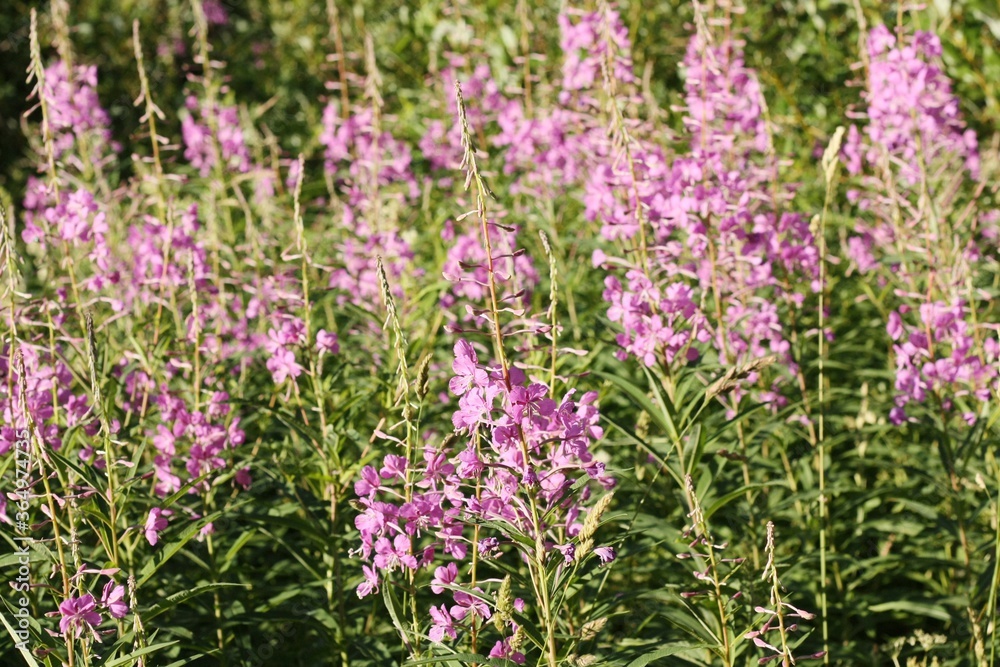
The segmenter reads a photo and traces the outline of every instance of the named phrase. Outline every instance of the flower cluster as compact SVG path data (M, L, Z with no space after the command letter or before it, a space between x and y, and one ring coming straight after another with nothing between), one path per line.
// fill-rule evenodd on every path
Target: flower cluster
M123 290L119 291L120 306L115 310L133 307L138 304L164 303L168 295L187 289L192 280L196 287L207 289L209 285L208 251L198 237L201 226L198 219L198 208L196 204L192 204L181 213L174 225L167 225L153 216L146 216L142 222L131 225L128 231L128 240L132 253L123 268L128 280L122 281Z
M350 206L358 207L366 203L371 204L372 189L397 184L401 185L403 200L413 200L420 194L411 169L412 155L409 146L397 139L388 131L382 131L375 123L375 112L371 109L363 109L345 119L341 116L338 103L331 103L325 108L322 119L322 130L319 140L324 149L324 166L327 173L337 177L345 192Z
M484 63L473 65L470 58L454 53L446 54L448 63L435 79L435 83L440 83L443 87L447 118L454 118L457 114L456 102L449 93L454 81L461 79L465 93L476 100L478 105L467 110L470 125L484 129L512 104L501 92L488 64ZM452 173L460 168L463 153L461 129L452 122L436 119L430 121L418 145L422 155L435 170L442 169ZM453 180L450 174L437 181L443 186L449 185Z
M70 69L60 60L44 69L40 93L52 142L38 147L37 171L45 177L29 177L23 202L25 213L21 235L25 243L35 245L43 252L54 246L72 262L80 250L87 257L91 266L90 276L78 269L76 286L97 293L105 287L119 284L119 275L111 263L111 254L107 240L106 208L101 197L87 181L112 161L119 147L111 139L109 116L97 97L97 67L81 65Z
M71 189L54 187L38 179L31 179L25 199L25 226L21 236L26 243L35 244L43 251L52 244L66 251L70 248L79 248L84 250L91 264L93 275L81 281L81 287L93 292L99 292L105 287L119 284L120 276L112 265L111 252L107 243L108 227L106 221L106 213L98 203L93 193L83 188Z
M202 177L207 176L218 163L226 169L239 173L248 173L251 168L251 159L240 123L239 114L237 107L218 104L210 105L193 95L189 95L186 100L186 107L189 113L183 117L181 125L182 135L185 147L184 156L199 172Z
M610 270L623 269L624 277L611 273L606 281L605 299L610 303L609 318L623 327L617 338L624 356L632 354L647 364L689 362L713 344L721 360L736 364L750 356L776 353L790 361L788 344L778 317L778 304L800 307L818 272L818 254L805 217L786 208L793 190L776 185L778 166L769 147L760 88L752 71L744 65L739 43L730 40L714 46L700 33L692 37L685 60L685 125L691 134L689 154L671 158L645 125L613 114L611 136L599 119L595 88L603 83L605 96L626 95L636 80L632 68L628 35L616 10L604 4L596 13L568 11L560 16L564 59L561 104L543 117L531 117L517 99L506 100L496 117L500 131L492 142L506 150L505 172L518 174L513 190L535 192L572 181L582 187L586 218L600 222L603 237L610 243L632 244L619 259L598 249L593 264Z
M116 583L111 575L118 573L117 569L112 568L108 570L96 570L82 569L77 577L90 573L104 574L109 577L102 590L100 599L96 599L93 594L87 593L77 596L71 596L59 604L58 612L53 612L48 615L59 616L59 630L64 637L81 637L88 633L97 641L101 642L101 634L97 629L103 621L102 612L107 613L112 619L122 619L131 611L125 600L125 586Z
M229 397L225 392L214 392L203 410L191 410L183 399L173 396L166 386L161 386L156 400L161 416L161 422L150 436L158 453L154 460L155 482L154 490L157 495L165 497L179 490L183 483L174 466L180 462L188 476L187 482L193 482L192 492L203 491L208 487L210 473L227 468L229 464L224 456L226 451L242 445L246 434L239 427L239 416L226 420L230 412ZM249 475L237 473L237 482L246 487L250 484Z
M979 161L976 135L962 122L957 98L952 94L950 78L933 62L941 55L940 40L931 33L917 31L908 42L892 35L884 25L872 29L868 39L869 77L863 97L867 103L867 121L863 136L855 124L851 126L842 152L849 172L861 176L862 188L849 191L848 198L875 220L859 220L856 235L849 240L848 256L862 274L874 270L882 261L878 248L893 248L900 255L910 255L929 244L938 245L947 240L934 213L919 207L915 214L901 214L921 197L921 190L937 191L935 207L941 210L949 203L941 195L954 187L936 187L932 182L944 175L961 179L963 170L952 167L962 164L973 179L978 177ZM906 280L921 272L921 268L897 261L893 267Z
M863 144L860 132L853 125L844 149L848 170L853 174L861 173L864 164L879 165L892 161L902 185L912 187L921 182L921 170L951 159L959 159L973 178L978 177L979 167L978 145L975 133L966 128L961 118L958 100L952 92L950 79L935 62L942 54L940 39L931 32L916 31L909 40L898 39L883 25L872 29L868 36L869 80L863 97L866 101L868 122L864 129L868 145Z
M591 91L600 80L603 66L610 60L613 78L624 84L630 84L636 81L631 55L631 40L618 12L608 5L597 11L585 12L568 8L559 15L560 45L565 57L562 68L562 89L559 102L566 104L574 93Z
M762 113L762 92L754 72L745 66L741 42L726 40L713 45L705 33L695 33L689 41L684 61L685 77L685 109L684 124L691 136L692 149L703 151L705 155L739 155L743 157L754 151L762 153L768 150L768 137Z
M607 316L623 328L617 339L624 353L634 355L647 365L685 363L700 356L711 342L720 360L730 364L745 362L751 357L775 354L792 363L777 306L798 307L815 287L819 252L805 216L786 209L793 190L776 182L778 169L763 119L761 90L752 71L745 66L738 41L711 44L701 33L692 36L684 62L685 86L684 124L690 134L689 154L672 157L644 135L643 128L623 118L613 118L613 129L622 138L605 151L585 183L586 217L601 221L603 235L609 242L632 243L624 258L610 258L602 249L595 253L594 264L610 269L624 268L625 281L612 274L606 280L605 298L611 305Z
M989 400L992 388L996 387L997 361L1000 357L1000 346L995 335L982 342L982 357L975 339L975 327L969 323L968 309L964 303L926 302L920 304L915 312L905 305L889 314L887 330L892 340L896 366L896 406L890 411L890 421L897 425L907 421L906 406L911 403L925 403L932 395L939 398L943 410L950 411L957 402L964 403L963 398L969 396L980 402ZM976 412L967 408L962 417L971 424L977 420Z
M329 287L339 291L339 303L353 303L365 307L378 302L380 289L376 273L376 256L381 256L396 297L402 298L403 277L418 277L424 272L414 264L414 254L409 243L393 223L393 213L406 203L414 201L419 193L411 168L412 157L409 147L376 125L376 113L371 109L364 109L343 120L336 103L330 103L323 113L323 130L319 141L324 146L325 171L333 178L345 197L340 227L349 233L338 246L338 261L329 278Z
M589 116L574 108L556 107L542 116L529 116L520 102L511 99L499 113L497 120L499 132L492 137L493 145L504 149L504 172L517 177L511 188L511 193L525 193L540 198L555 198L565 185L583 182L593 160L588 159L602 149L603 143L594 132L588 130Z
M67 163L79 169L85 168L80 158L89 161L93 167L106 153L118 149L111 141L110 119L106 110L101 106L97 93L97 66L78 65L71 70L63 61L59 60L45 69L43 85L41 90L42 100L46 105L55 158L66 158Z
M417 277L423 274L423 269L417 267L414 262L415 255L410 245L397 230L374 231L367 223L354 220L353 216L345 210L344 219L344 228L356 230L339 245L339 266L331 271L328 286L339 292L338 303L353 303L367 307L377 302L379 295L379 285L376 274L375 256L381 256L395 297L402 299L404 278Z
M588 487L572 491L580 476L594 480L609 490L615 483L589 449L602 435L594 392L574 401L571 392L559 403L549 397L546 386L528 381L520 370L511 368L508 381L500 369L482 366L472 345L462 339L455 345L454 374L448 385L459 404L452 417L458 438L449 438L441 448L425 447L422 461L415 464L396 454L385 455L381 469L366 466L354 488L364 509L355 522L361 537L360 556L375 567L364 566L365 579L357 591L362 597L375 591L382 577L396 570L430 568L439 552L459 562L467 558L472 524L486 521L509 525L515 533L530 533L536 516L526 498L531 493L540 504L534 511L548 518L542 526L548 550L557 552L571 564L574 559L572 539L580 534L590 493ZM454 591L452 607L441 606L431 612L435 625L434 635L455 637L456 629L473 617L489 619L491 610L473 591ZM481 536L475 547L479 558L498 559L510 538L508 533L490 537ZM452 562L436 569L434 593L444 593L442 584L457 585L458 567ZM601 561L613 559L613 551L601 550Z
M990 298L971 289L971 279L984 259L984 249L996 244L991 216L983 216L979 226L948 230L949 222L937 213L954 207L954 199L966 177L979 178L979 160L976 133L965 128L949 79L937 63L941 55L941 41L931 33L917 31L912 36L894 35L883 25L868 34L869 74L865 93L867 122L862 131L852 125L843 152L849 172L859 176L860 187L847 193L861 215L846 252L859 273L876 273L880 282L896 281L898 302L888 316L887 331L894 345L896 398L888 418L897 425L913 420L907 408L932 401L945 415L960 407L962 419L972 424L976 419L976 402L986 401L996 384L997 333L974 317L975 300Z
M623 362L630 354L650 368L664 362L669 367L679 356L681 360L693 361L699 357L697 343L707 343L711 337L706 319L693 299L693 290L681 281L662 285L655 284L639 269L630 269L625 276L627 282L624 286L614 274L605 278L604 300L611 304L607 313L609 320L619 324L622 330L615 338L621 348L616 354Z
M5 346L0 354L0 372L6 378L11 378L13 382L0 384L0 408L3 418L3 425L0 429L0 455L7 454L16 444L15 432L28 428L24 416L26 410L37 430L37 434L46 445L54 450L62 449L64 430L81 425L91 436L97 432L97 423L90 414L90 408L86 395L79 395L73 391L73 373L62 360L49 358L48 354L31 345L20 344L18 348L23 364L23 378L21 374L21 367L11 355L11 347ZM56 406L59 406L60 416L58 424L55 419Z

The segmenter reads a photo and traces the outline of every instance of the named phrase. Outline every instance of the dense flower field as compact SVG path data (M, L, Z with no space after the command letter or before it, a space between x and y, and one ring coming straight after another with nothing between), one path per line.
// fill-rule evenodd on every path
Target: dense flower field
M990 2L933 2L930 7L871 2L432 2L162 0L154 3L56 0L39 7L12 0L0 49L28 78L5 84L0 224L0 517L4 666L357 665L838 665L997 665L997 594L1000 589L1000 185L1000 14Z

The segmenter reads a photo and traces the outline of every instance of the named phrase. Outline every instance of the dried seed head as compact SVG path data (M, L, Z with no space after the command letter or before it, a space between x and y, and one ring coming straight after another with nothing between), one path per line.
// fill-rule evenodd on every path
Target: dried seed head
M127 579L127 588L129 599L129 607L133 613L133 630L135 638L133 646L136 651L140 648L140 639L145 640L146 635L138 608L136 593L137 584L134 575L130 574ZM142 658L138 664L140 667L144 667L146 663Z
M721 378L710 385L706 392L706 400L731 392L739 386L740 381L744 380L751 375L774 363L778 358L773 355L754 359L740 366L735 366L727 370Z
M307 261L308 248L304 230L304 223L301 212L301 193L304 176L304 155L300 153L298 160L298 170L295 182L293 194L293 218L296 235L296 244L298 252L302 255L305 261Z
M422 400L427 396L429 389L429 367L431 360L431 355L428 354L422 358L417 367L416 391L418 399Z
M374 39L370 32L366 32L364 38L365 62L366 75L365 84L365 96L371 102L376 119L381 117L381 110L384 104L381 92L382 86L382 78L379 70L377 64L374 47ZM380 128L372 128L376 130Z
M635 428L636 435L643 440L647 440L649 433L649 428L651 421L649 413L645 411L641 411L636 421Z
M407 343L401 327L395 302L390 287L381 256L376 255L376 271L378 278L382 300L387 312L387 317L383 325L384 330L391 330L394 335L393 347L396 353L398 363L397 368L398 379L396 400L404 400L409 392L408 373L408 365L406 359L406 351Z
M697 538L705 540L711 547L711 538L708 532L703 510L695 488L693 483L693 479L690 475L686 475L685 478L688 496L691 506L691 510L688 515L692 521L691 528L694 532Z
M522 626L518 626L518 627L514 634L510 638L508 644L512 652L513 651L517 651L524 645L525 634Z
M85 322L87 341L88 364L92 389L94 397L94 408L98 417L101 428L105 437L111 437L110 426L105 409L101 387L98 376L97 361L97 345L92 312L88 311L85 315Z
M587 515L582 529L579 538L581 542L591 539L595 534L603 514L605 513L610 504L614 494L608 493L600 498Z
M578 563L582 561L593 549L594 545L593 539L589 538L585 540L582 540L574 552L574 560Z
M608 619L607 617L602 617L584 624L581 630L581 641L587 641L597 636L607 623Z
M511 590L511 578L508 574L502 582L496 594L496 610L492 619L497 630L502 632L505 623L512 619L512 615L514 610L513 603L513 598Z
M775 542L774 541L774 525L772 521L769 521L766 526L766 537L765 552L767 556L767 560L763 571L761 579L766 580L771 576L776 574L775 570L774 561Z
M838 163L838 158L845 130L844 126L838 126L829 144L825 150L822 157L822 164L826 181L828 186L832 182L836 167Z
M539 234L543 248L549 264L550 282L549 305L547 316L551 321L554 318L558 302L558 272L554 254L549 242L549 239L544 230L539 230ZM551 334L555 337L555 331Z

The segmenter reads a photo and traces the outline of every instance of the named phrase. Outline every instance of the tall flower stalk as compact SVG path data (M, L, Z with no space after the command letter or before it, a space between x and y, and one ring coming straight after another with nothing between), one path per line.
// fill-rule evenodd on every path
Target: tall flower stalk
M464 152L462 164L467 173L465 187L475 186L476 216L479 222L486 259L490 300L489 307L493 325L492 330L496 354L507 390L512 391L510 367L504 343L503 329L497 297L496 274L494 266L494 253L490 237L490 224L487 218L487 196L493 197L480 173L476 157L476 149L469 126L460 84L456 80L455 91ZM531 522L529 535L535 540L534 552L529 562L529 570L532 584L541 606L540 613L545 634L546 657L549 667L556 667L558 660L555 613L550 600L551 595L546 564L547 554L539 511L534 488L529 487L527 491ZM517 424L516 429L524 464L526 467L530 458L527 440L521 426Z

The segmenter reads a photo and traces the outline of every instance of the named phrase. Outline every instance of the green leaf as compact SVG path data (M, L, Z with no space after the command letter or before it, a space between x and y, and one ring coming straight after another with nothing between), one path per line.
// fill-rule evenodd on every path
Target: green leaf
M220 573L225 572L229 569L238 553L256 534L256 530L250 529L242 533L230 547L222 559L220 569Z
M677 415L676 410L673 404L660 390L660 386L657 380L646 366L641 366L654 397L661 408L663 417L668 423L668 433L676 439L679 439L684 429L678 428Z
M692 427L692 433L689 440L695 443L694 451L692 451L688 460L685 464L684 468L686 475L691 475L703 456L706 442L706 433L699 422Z
M201 658L207 655L203 653L199 653L187 658L183 659L170 663L163 667L182 667L186 665L190 664Z
M181 549L207 524L222 516L222 512L215 512L194 522L183 530L179 538L165 544L162 549L154 554L147 562L141 571L137 585L141 586L147 581L168 561Z
M676 442L679 438L678 432L672 420L665 410L657 408L642 389L621 377L599 371L594 371L595 375L607 380L628 394L638 406L648 413L653 420Z
M898 611L910 614L925 616L946 622L952 620L951 615L941 606L923 602L915 601L892 601L869 606L868 610L875 613L894 611Z
M398 601L395 596L391 582L384 582L382 589L384 602L394 625L405 645L409 648L412 644L406 631L401 621L401 615L398 608Z
M248 584L235 583L229 582L221 582L217 583L207 583L169 596L162 601L154 605L142 613L142 618L148 620L153 618L188 600L208 591L230 586L250 588Z
M9 622L7 618L7 613L5 612L0 613L0 619L7 630L15 646L16 646L20 639L17 635L14 627ZM29 649L18 649L22 657L26 662L29 667L40 667L38 662L34 660Z
M164 642L145 647L132 652L127 655L118 658L105 663L105 667L119 667L133 663L135 659L144 655L150 654L165 648L180 643L176 640L172 641Z
M662 448L657 445L662 439L652 439L648 442L641 438L632 431L606 414L602 414L602 419L615 427L639 446L648 453L654 457L658 465L667 470L679 486L683 487L683 480L681 475L679 466L669 461L669 458L675 448L673 445L668 448Z
M704 515L706 520L710 519L713 514L735 499L745 495L749 491L775 486L787 486L787 483L783 481L773 481L764 483L753 483L741 487L728 493L712 502L705 510Z
M681 652L707 648L707 645L702 644L700 645L675 645L665 648L659 649L638 658L629 663L627 667L645 667L657 660L676 655Z

